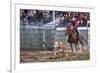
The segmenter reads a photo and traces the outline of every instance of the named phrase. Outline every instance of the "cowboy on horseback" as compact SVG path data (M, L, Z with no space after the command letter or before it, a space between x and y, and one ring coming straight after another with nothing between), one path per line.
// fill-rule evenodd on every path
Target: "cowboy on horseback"
M76 18L78 17L73 17L71 21L71 30L72 28L73 32L74 30L77 35L77 40L78 42L79 34L78 29L79 23L78 19Z

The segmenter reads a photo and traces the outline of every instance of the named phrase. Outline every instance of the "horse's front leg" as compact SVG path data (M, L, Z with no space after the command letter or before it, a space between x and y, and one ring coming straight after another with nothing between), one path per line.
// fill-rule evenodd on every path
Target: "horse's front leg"
M82 51L84 52L85 51L83 46L84 46L82 42Z
M75 49L77 53L77 44L75 44Z
M80 50L79 45L80 45L78 41L77 48L79 50Z
M73 52L73 50L72 43L70 43L72 54Z

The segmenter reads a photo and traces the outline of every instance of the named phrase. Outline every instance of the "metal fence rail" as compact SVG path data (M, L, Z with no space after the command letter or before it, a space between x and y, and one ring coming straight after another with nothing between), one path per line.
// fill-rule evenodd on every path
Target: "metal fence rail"
M21 26L20 29L20 48L28 49L39 50L49 50L50 48L48 47L53 46L52 44L56 41L68 42L67 41L67 36L65 34L65 29L63 28L57 29L53 27L51 29L51 26L47 28L43 26L42 28L42 25L39 29L39 27L31 26ZM87 40L88 43L89 39L88 36L89 38L88 32L89 34L88 29L81 29L80 27L79 31L82 36Z
M52 44L54 42L55 36L54 38L55 34L55 29L40 29L42 28L38 29L33 28L30 26L31 27L27 26L29 27L21 27L20 30L21 31L20 34L20 44L21 46L19 47L24 48L25 48L29 49L27 48L32 49L39 49L44 50L42 49L47 49L48 45L49 47L51 43Z

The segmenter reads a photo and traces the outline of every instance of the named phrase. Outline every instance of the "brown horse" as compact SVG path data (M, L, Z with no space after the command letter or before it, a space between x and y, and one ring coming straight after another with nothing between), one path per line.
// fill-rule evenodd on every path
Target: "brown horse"
M66 35L67 33L68 35L68 41L70 44L72 52L73 54L73 49L72 44L75 44L75 48L76 52L81 49L78 48L80 47L76 47L80 44L79 43L82 45L82 49L84 53L83 42L84 40L85 42L85 40L82 35L79 35L78 40L77 38L77 34L73 29L72 31L71 27L67 27Z

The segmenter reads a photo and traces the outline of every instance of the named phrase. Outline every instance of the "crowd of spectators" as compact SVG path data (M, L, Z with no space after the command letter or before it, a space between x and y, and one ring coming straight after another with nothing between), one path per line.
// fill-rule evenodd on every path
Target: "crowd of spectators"
M59 25L57 26L64 26L64 27L70 24L74 21L76 21L79 25L80 26L84 26L82 27L86 26L90 26L90 14L87 12L62 12L58 11L60 12L56 12L56 19L57 19L59 20L55 22Z
M33 25L44 24L48 23L53 20L52 17L52 11L42 10L31 10L21 9L20 12L20 24L25 25Z
M29 10L25 9L20 9L20 24L25 25L42 25L53 21L53 11L43 10L35 10L29 9L31 10L27 9ZM55 11L55 25L56 23L58 27L65 27L70 24L73 22L71 21L75 21L74 20L78 22L80 26L90 26L90 14L87 12L76 12L62 11Z

